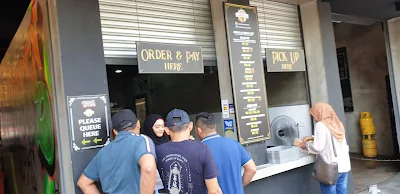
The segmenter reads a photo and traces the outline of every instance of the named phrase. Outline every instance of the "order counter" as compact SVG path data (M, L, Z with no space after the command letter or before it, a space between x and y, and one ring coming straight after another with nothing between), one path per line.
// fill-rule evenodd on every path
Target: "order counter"
M278 174L295 169L301 167L314 163L315 159L315 156L311 155L300 158L301 159L297 160L281 164L266 164L258 166L257 167L257 171L255 176L253 177L252 182L272 176Z

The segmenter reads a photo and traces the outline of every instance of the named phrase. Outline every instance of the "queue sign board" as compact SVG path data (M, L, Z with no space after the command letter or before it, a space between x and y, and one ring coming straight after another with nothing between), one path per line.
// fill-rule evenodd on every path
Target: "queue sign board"
M228 41L232 80L238 126L239 138L240 143L244 144L253 143L270 139L270 133L268 117L265 80L263 63L261 55L261 51L257 13L256 7L225 3L225 21L228 38Z
M203 60L202 51L201 47L197 46L186 45L178 44L166 44L143 42L137 42L136 45L137 50L138 62L139 73L143 74L148 73L168 73L185 74L189 73L193 74L198 73L204 73L204 67Z
M72 143L72 147L74 151L80 151L89 149L98 148L102 147L110 142L110 128L108 118L109 113L109 109L107 105L107 95L95 95L93 96L73 96L67 98L68 111L68 115L71 128Z
M267 66L268 72L291 72L306 71L305 59L304 52L303 50L281 49L266 49L266 56Z

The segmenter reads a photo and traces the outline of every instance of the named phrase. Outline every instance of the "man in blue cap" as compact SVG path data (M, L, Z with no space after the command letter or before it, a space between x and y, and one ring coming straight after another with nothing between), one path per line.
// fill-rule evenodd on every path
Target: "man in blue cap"
M155 149L152 140L146 136L140 134L140 121L138 121L136 115L130 110L126 109L119 112L112 116L113 132L116 136L115 140L100 150L84 171L77 184L85 194L100 194L94 182L101 182L103 193L114 194L129 194L133 193L142 194L153 194L155 185L156 175Z
M217 169L210 149L205 145L197 141L189 140L190 132L193 128L193 124L190 120L188 115L184 110L174 109L166 116L166 133L171 136L171 141L163 144L156 147L157 159L157 167L164 184L164 188L168 194L204 194L208 192L208 194L222 194L222 193L217 180L219 173Z

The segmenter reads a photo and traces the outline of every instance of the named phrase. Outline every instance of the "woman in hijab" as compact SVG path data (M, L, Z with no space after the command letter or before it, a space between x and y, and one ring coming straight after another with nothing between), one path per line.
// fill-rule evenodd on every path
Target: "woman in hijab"
M169 142L170 140L169 136L165 133L165 130L164 121L161 115L155 114L150 114L152 115L148 115L144 123L144 127L141 133L151 138L156 146ZM162 189L164 189L162 181L159 174L158 169L157 171L156 183L155 190L155 194L159 194L160 191L165 191Z
M307 150L311 153L323 158L327 163L337 162L338 164L339 177L336 185L328 185L320 183L322 194L347 194L347 187L348 173L351 169L349 153L349 148L346 140L344 127L342 123L338 118L334 110L330 105L323 103L317 103L310 109L310 113L313 117L316 122L314 129L314 137L307 137L303 138L303 142L300 147ZM337 156L336 158L333 149L333 143L337 151Z
M170 141L170 139L168 135L165 132L164 120L163 120L162 116L161 116L157 114L148 115L144 123L144 129L142 133L146 135L152 139L155 145L156 146L157 146Z
M150 114L152 115L148 115L144 123L144 128L142 132L141 133L151 138L156 146L166 143L170 141L170 137L165 133L165 128L164 121L162 116L157 114ZM191 134L189 138L191 140L195 140L195 139Z

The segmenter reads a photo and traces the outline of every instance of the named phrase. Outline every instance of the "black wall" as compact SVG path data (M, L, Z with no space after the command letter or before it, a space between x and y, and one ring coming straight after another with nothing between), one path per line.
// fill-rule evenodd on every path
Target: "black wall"
M106 67L104 59L99 11L99 5L98 0L56 0L59 32L59 38L61 57L62 72L65 95L65 103L67 96L89 95L104 94L108 94L107 78L106 73ZM91 150L71 153L74 182L76 182L86 166L100 149L93 149ZM76 188L76 193L81 193L80 189Z
M227 2L235 4L244 5L249 5L249 0L227 0Z

